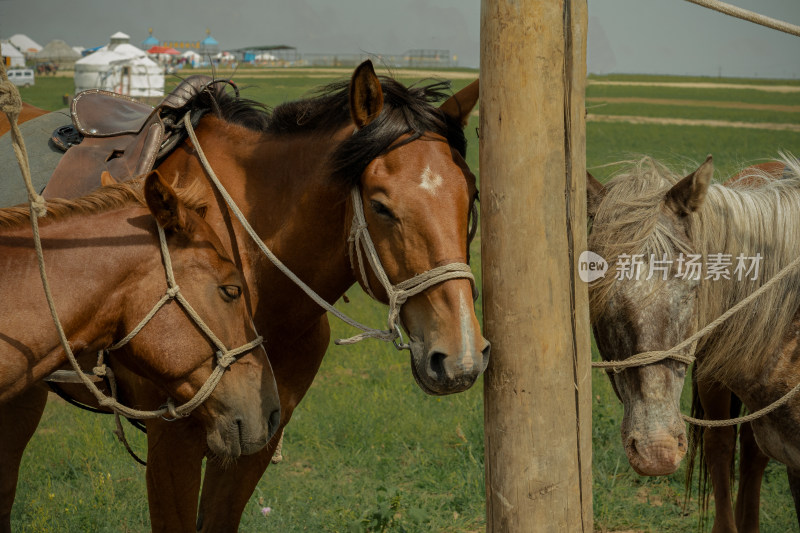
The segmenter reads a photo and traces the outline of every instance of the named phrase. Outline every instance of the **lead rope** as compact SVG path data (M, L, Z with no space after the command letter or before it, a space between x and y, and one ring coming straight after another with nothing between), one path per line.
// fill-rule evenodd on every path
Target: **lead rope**
M152 419L169 414L173 419L186 416L209 397L220 380L226 368L235 361L237 356L254 348L263 342L263 338L259 337L240 347L229 351L218 339L184 298L175 282L169 253L163 228L157 224L162 256L165 268L168 288L164 296L130 335L110 348L117 349L131 340L169 299L175 299L215 345L219 349L216 353L217 365L204 384L190 400L177 407L169 397L164 407L152 411L138 410L120 404L115 398L105 395L82 370L72 350L56 311L54 300L46 273L38 221L38 217L47 215L45 201L33 188L25 144L16 122L22 107L22 101L16 87L8 81L4 66L0 65L0 108L6 114L11 125L13 146L28 193L32 228L40 275L51 316L59 336L59 340L71 366L81 381L97 399L99 405L128 418L141 419ZM107 371L106 366L97 366L96 371L102 374Z
M695 361L694 348L699 339L712 332L734 314L745 307L796 270L800 264L800 256L798 256L762 286L752 293L738 302L724 313L691 336L669 350L659 351L651 351L635 354L624 360L591 362L592 368L602 368L614 373L618 373L628 368L643 366L669 359L676 360L688 365ZM765 415L786 404L800 389L800 382L777 400L762 409L743 417L721 420L704 420L682 415L683 419L690 423L705 427L724 427L752 421ZM691 354L678 353L691 346Z
M259 237L215 174L203 151L187 113L182 120L204 169L242 226L262 252L276 267L321 307L352 327L362 330L362 333L346 339L338 339L333 342L338 345L352 344L368 338L392 342L399 350L410 349L410 345L403 342L399 324L399 315L400 307L408 298L421 292L434 285L450 279L463 278L469 279L474 287L474 278L468 265L461 263L453 263L437 267L395 285L391 284L380 262L369 234L363 212L363 207L357 186L352 191L354 217L349 240L352 260L352 246L356 247L362 279L367 283L367 278L361 255L359 243L364 245L370 265L386 290L389 302L388 330L375 329L362 324L341 312L316 293L281 262ZM369 294L374 298L372 291L368 288ZM400 344L394 341L400 337Z

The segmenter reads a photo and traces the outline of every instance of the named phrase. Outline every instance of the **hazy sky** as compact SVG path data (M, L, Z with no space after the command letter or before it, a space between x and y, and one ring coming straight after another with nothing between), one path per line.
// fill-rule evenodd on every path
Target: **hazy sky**
M63 0L0 0L0 39L22 32L43 46L53 39L62 39L74 46L91 47L106 44L110 35L120 30L130 35L132 44L140 44L152 26L156 39L193 41L202 40L208 27L223 49L260 45L286 44L297 47L300 53L357 53L400 54L411 48L449 49L462 66L477 67L479 63L480 0ZM800 39L713 12L680 0L589 0L589 72L653 73L794 78L800 76ZM729 0L736 5L800 25L800 0Z

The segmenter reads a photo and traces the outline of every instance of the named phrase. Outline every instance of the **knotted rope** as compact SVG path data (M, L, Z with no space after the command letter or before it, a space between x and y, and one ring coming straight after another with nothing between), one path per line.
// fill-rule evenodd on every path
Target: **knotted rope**
M701 329L671 349L660 351L651 351L635 354L628 358L623 360L592 362L591 367L596 368L602 368L609 372L618 373L628 368L637 367L655 363L668 359L676 360L688 365L692 364L695 360L694 347L701 338L712 332L733 315L751 303L767 291L794 272L800 265L800 256L798 256L758 289L738 302L724 313ZM721 427L735 425L754 420L771 412L787 403L800 389L800 382L797 385L776 401L760 410L742 417L724 420L704 420L682 415L683 419L693 424L708 427ZM691 345L690 355L682 352Z
M250 350L262 343L264 338L259 337L241 347L230 350L217 338L183 296L174 280L174 274L163 228L157 224L160 245L168 286L165 294L134 330L121 341L112 346L112 350L120 348L135 336L167 301L175 299L218 349L216 353L217 365L204 384L189 401L176 407L170 397L163 408L152 411L138 410L122 405L114 397L106 396L82 370L73 352L58 316L46 272L38 222L38 218L46 214L45 200L33 189L27 158L27 152L17 122L22 106L22 102L17 88L9 82L4 67L0 64L0 109L5 112L11 125L13 145L29 195L30 215L39 270L50 313L69 363L79 378L95 397L99 405L128 418L139 419L157 418L169 414L173 419L186 416L209 397L220 380L226 368L236 360L237 356ZM97 377L109 374L105 364L99 363L94 370Z
M469 265L457 263L440 266L395 285L391 285L380 262L368 232L360 195L357 186L352 191L354 217L350 237L352 262L352 247L355 246L360 258L360 247L356 245L356 241L363 243L367 249L369 262L387 292L390 307L387 330L375 329L362 324L346 315L327 302L283 264L267 246L257 234L220 181L207 159L198 140L188 113L183 118L184 125L204 169L224 199L231 211L254 242L266 257L317 304L347 324L364 332L346 339L336 339L335 345L352 344L368 338L394 342L397 349L410 349L410 345L403 343L399 325L399 317L400 307L408 298L421 292L432 286L450 279L461 278L470 279L474 286L474 278L471 273ZM367 280L363 263L359 258L359 267L363 281ZM401 338L400 345L394 341ZM374 294L368 289L370 294L374 299Z

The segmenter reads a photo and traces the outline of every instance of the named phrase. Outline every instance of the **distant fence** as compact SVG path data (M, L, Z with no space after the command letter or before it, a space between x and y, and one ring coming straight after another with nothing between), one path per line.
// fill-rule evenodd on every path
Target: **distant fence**
M357 54L338 54L304 53L301 60L303 65L322 67L353 67L368 59L372 59L375 63L389 67L402 68L406 67L445 68L458 66L457 57L452 55L449 50L423 50L410 50L398 55L372 54L365 53Z

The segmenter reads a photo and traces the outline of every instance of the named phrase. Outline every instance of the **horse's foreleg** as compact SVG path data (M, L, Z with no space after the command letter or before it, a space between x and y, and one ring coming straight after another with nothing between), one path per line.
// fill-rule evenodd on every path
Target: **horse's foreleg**
M197 503L200 490L202 461L207 448L205 433L197 422L190 418L183 420L168 422L160 419L147 421L148 441L147 470L146 475L151 526L153 532L173 533L194 532L197 513Z
M227 466L211 460L207 461L196 531L211 533L236 533L245 507L261 477L270 463L277 447L283 428L280 428L267 446L258 453L238 458L234 464Z
M715 509L715 516L712 533L736 532L731 493L731 466L734 460L735 446L735 430L731 427L706 428L704 432L704 451L705 459L712 485ZM731 393L719 384L703 381L698 381L698 391L707 419L727 419L730 415Z
M0 478L0 533L11 533L10 516L15 497L20 465L23 453L30 439L37 428L46 404L48 393L44 387L36 385L30 388L0 406Z
M758 446L750 423L745 423L740 426L740 469L739 484L735 512L736 523L739 533L759 533L759 516L760 494L763 476L769 459Z
M790 490L794 501L797 519L800 526L800 472L790 470L787 466L787 474L789 482Z

